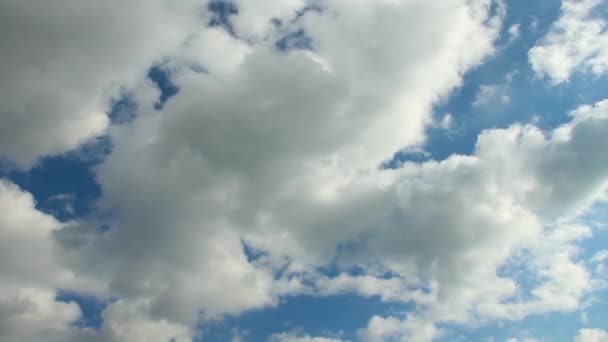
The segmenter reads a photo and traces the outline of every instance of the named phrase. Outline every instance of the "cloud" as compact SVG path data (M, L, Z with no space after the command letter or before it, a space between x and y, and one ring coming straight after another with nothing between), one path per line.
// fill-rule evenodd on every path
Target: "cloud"
M275 279L275 267L284 257L308 269L333 253L336 243L354 234L344 217L350 215L357 197L362 196L360 205L368 206L367 192L375 192L377 167L398 149L423 141L425 126L431 124L431 102L461 83L462 74L492 52L492 42L499 32L500 17L488 17L489 8L484 3L453 0L441 5L423 2L328 3L321 13L312 12L299 20L314 42L314 51L276 51L273 44L260 43L236 52L243 55L230 67L216 74L212 64L207 65L210 73L197 73L184 69L175 73L173 81L182 89L159 112L152 108L149 85L144 85L133 94L140 105L137 120L110 130L115 150L97 170L97 178L104 191L99 207L112 213L111 231L76 250L83 256L76 267L84 273L91 272L108 281L111 294L128 301L149 303L148 313L152 316L191 326L198 320L277 304L279 296L309 292L298 277ZM272 254L272 261L251 263L243 252L242 239ZM344 187L366 173L374 174L368 185L354 186L352 195L342 194ZM368 46L362 35L386 37L384 47ZM404 38L401 32L415 31L415 39ZM353 196L354 202L342 202L343 195ZM326 231L324 243L318 239L321 230ZM224 32L225 41L237 39ZM337 19L332 13L342 13Z
M106 292L104 284L76 273L69 266L69 253L57 244L53 236L75 226L76 222L60 223L52 217L35 209L32 196L8 181L0 180L0 267L2 274L0 281L0 339L8 341L53 341L62 342L69 341L122 342L140 340L165 342L175 336L177 341L190 341L190 328L161 321L153 320L141 315L141 309L135 304L126 304L121 301L110 304L103 314L104 321L100 330L96 331L89 328L80 328L74 324L83 316L77 303L57 301L57 290L74 290L102 295Z
M384 318L379 316L375 316L370 319L367 328L358 330L358 338L362 341L376 342L389 341L406 341L419 342L430 341L437 337L439 333L438 329L430 322L413 317L409 317L403 320L393 317Z
M303 335L298 335L294 333L288 333L285 332L272 335L268 342L348 342L340 339L329 338L325 337L311 337L307 335L301 336Z
M183 1L171 4L163 0L147 1L131 0L118 7L111 4L77 2L69 0L61 0L36 4L27 4L17 0L9 0L0 4L0 49L4 51L0 71L0 77L3 81L0 91L0 117L3 123L0 129L0 157L6 158L23 168L31 167L41 156L61 153L75 148L89 139L104 134L109 122L107 114L111 97L118 97L121 87L127 87L146 75L147 68L180 46L193 28L200 24L194 13L198 12L195 2Z
M604 195L608 184L608 157L592 152L608 145L608 100L575 109L570 122L548 133L528 124L481 132L473 155L455 155L443 161L409 162L392 171L378 167L397 151L418 146L425 140L425 129L433 125L432 106L461 84L463 74L492 54L504 13L504 4L482 0L414 1L330 1L275 30L268 19L279 14L289 19L300 2L272 2L259 8L239 3L239 14L230 18L234 33L217 27L195 29L181 48L168 54L166 65L180 91L158 111L155 107L159 91L142 77L129 76L134 100L138 105L138 115L131 121L106 128L114 149L94 171L103 192L93 216L64 224L36 210L32 196L5 181L2 185L1 243L0 262L7 275L0 284L7 322L20 316L15 307L36 308L26 303L40 302L38 324L29 331L10 331L19 340L51 329L65 341L189 340L197 322L279 304L280 298L303 294L322 296L351 293L415 305L416 310L406 316L373 317L358 333L363 341L402 339L428 341L442 333L437 322L482 323L492 319L518 319L534 313L575 310L589 289L590 274L578 260L576 243L594 232L575 219ZM64 288L89 292L114 300L103 312L103 324L97 332L70 325L80 314L76 304L56 302L51 293ZM284 31L301 30L311 37L311 50L278 51L274 44ZM527 294L510 275L499 274L500 267L518 261L539 280ZM127 61L145 66L164 51L162 35L149 51ZM280 341L336 341L329 338L284 333L273 336ZM170 9L153 3L149 10L173 14L181 21L186 2ZM38 150L10 158L25 165L48 150ZM190 30L179 24L166 44ZM120 64L103 64L94 72L122 69ZM332 277L319 270L332 264L340 273ZM100 222L111 228L101 234L95 228ZM23 253L36 249L40 259ZM192 70L192 65L203 65L206 71ZM86 90L98 94L104 85ZM244 42L242 32L252 32ZM246 253L244 246L258 253ZM22 288L36 289L22 294Z
M8 290L2 285L3 294L0 303L0 338L9 341L39 341L44 335L48 341L61 341L66 335L70 335L71 324L80 317L80 310L75 303L62 303L55 301L55 292L51 289L23 288L12 288Z
M79 287L85 290L95 290L96 285L80 277L69 269L65 264L65 255L63 249L53 239L54 234L63 229L67 225L58 222L54 217L40 212L36 209L31 194L24 192L15 185L5 180L0 180L0 233L2 237L0 241L0 267L4 272L1 286L9 286L13 288L40 288ZM36 255L31 254L34 250Z
M493 319L522 319L528 315L556 311L572 311L578 308L586 293L592 290L591 274L577 258L576 242L591 235L591 229L583 225L562 221L576 216L595 201L602 199L608 185L608 169L585 158L596 158L589 148L592 139L602 147L608 143L601 135L592 132L606 125L606 101L602 101L594 106L584 106L572 112L573 121L551 132L543 132L532 126L515 125L507 129L487 130L479 136L474 156L453 156L442 162L409 163L396 172L401 173L392 187L397 188L397 219L392 223L386 221L369 223L375 230L367 236L365 246L370 252L357 260L370 260L372 255L382 260L389 270L407 279L425 279L431 300L426 296L417 301L429 310L420 309L403 320L396 317L380 318L370 321L366 332L373 336L387 334L409 334L406 322L415 320L429 324L436 322L482 322ZM508 276L499 276L496 271L520 252L528 270L538 280L528 294L523 293L516 281ZM574 187L566 193L564 178ZM569 159L585 160L576 166ZM373 332L383 330L388 323L387 333Z
M575 338L575 342L603 342L608 341L608 332L601 329L581 329Z
M452 114L450 113L446 113L441 119L441 120L436 121L433 126L444 130L449 130L453 127L454 123L454 118Z
M494 84L490 85L481 85L474 100L472 104L474 107L478 107L485 106L490 104L495 103L507 104L511 100L508 91L507 86L503 85Z
M74 303L62 303L55 301L55 289L59 287L78 287L86 289L86 283L63 265L61 251L52 239L53 232L61 229L61 224L51 216L38 212L34 207L34 202L31 195L22 191L16 185L0 179L0 268L2 272L0 283L0 339L11 341L39 340L44 335L51 341L59 341L71 331L70 324L80 317L80 308Z
M101 342L116 342L139 341L166 342L166 341L181 342L187 342L191 341L192 332L190 331L189 327L169 322L165 320L153 320L142 314L138 303L125 303L120 301L108 306L103 313L103 324L98 333L92 335Z
M552 26L550 30L528 53L531 66L537 75L547 77L555 84L568 81L573 71L589 71L598 76L604 74L608 69L608 34L606 30L606 19L593 15L593 11L602 4L602 0L563 0L561 7L561 16Z
M519 24L513 24L508 28L507 32L509 36L509 38L508 42L511 43L512 43L520 38L521 34L521 25Z

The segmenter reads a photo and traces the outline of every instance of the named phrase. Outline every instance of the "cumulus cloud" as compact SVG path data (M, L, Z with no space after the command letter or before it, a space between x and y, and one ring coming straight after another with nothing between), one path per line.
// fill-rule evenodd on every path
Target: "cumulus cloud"
M0 299L0 338L7 341L40 341L44 338L49 341L61 341L67 336L74 334L70 325L80 317L80 309L76 303L62 303L55 301L55 291L51 289L29 288L12 288L7 290L6 286L1 286L3 293Z
M547 76L555 85L569 80L571 73L578 70L588 70L597 75L603 75L608 69L608 34L606 30L607 23L604 18L593 15L595 9L602 5L602 0L563 0L561 7L561 16L552 26L550 30L529 52L529 60L534 71L541 76Z
M60 223L52 217L39 212L35 209L33 200L31 195L22 191L12 183L0 179L0 268L2 272L0 283L0 339L10 341L38 341L44 336L50 341L59 341L71 333L70 325L80 317L80 308L74 303L60 303L55 300L56 288L73 286L85 289L86 283L64 266L61 260L61 252L52 239L53 232L62 228Z
M52 237L55 232L61 229L62 225L53 217L42 213L36 210L33 198L30 194L22 191L16 186L8 181L0 180L0 233L2 237L0 241L0 266L3 271L3 285L10 285L16 288L29 287L55 287L76 285L78 281L77 276L63 265L61 248L53 242ZM28 254L35 251L36 257Z
M177 72L173 81L182 89L159 112L152 109L146 84L134 94L140 105L139 117L132 123L110 129L115 149L96 172L104 193L99 205L113 213L112 231L79 251L85 255L78 266L86 273L94 259L100 267L94 271L109 281L110 292L121 298L150 303L149 314L191 325L201 316L209 317L277 304L278 296L308 291L297 278L274 280L274 267L283 256L303 265L317 265L334 251L335 244L363 227L349 227L343 216L352 214L352 205L367 206L380 180L376 175L378 166L398 149L423 141L425 125L431 124L430 107L434 100L460 83L463 72L480 62L491 50L500 25L500 17L488 17L489 3L454 1L438 4L423 2L328 3L322 12L312 11L297 21L314 40L314 51L276 51L274 45L263 42L234 52L243 54L219 74L208 64L209 73ZM250 263L242 249L241 239L274 255L269 263ZM353 187L353 202L342 201L344 187L366 173L374 174L364 185ZM382 49L367 44L379 35L385 38ZM226 41L235 40L229 32L217 31ZM401 35L416 29L415 38ZM324 231L325 241L320 241L316 232ZM413 14L422 11L428 19Z
M34 318L42 331L53 330L66 341L189 340L197 322L278 304L281 297L304 294L324 296L345 293L380 297L383 301L415 303L417 311L405 316L374 317L357 334L364 341L402 340L427 341L441 335L437 322L478 323L491 319L517 319L533 313L575 310L589 287L590 275L577 258L576 243L593 232L575 219L604 194L608 185L608 157L591 152L608 145L608 100L574 110L571 121L548 133L528 124L481 132L473 155L455 155L443 161L409 162L392 171L379 167L398 150L416 147L425 140L425 128L433 126L432 106L462 83L462 75L492 53L505 10L502 3L483 0L337 1L319 3L320 9L293 14L300 2L272 2L260 7L238 3L238 14L230 17L231 30L216 27L191 29L181 10L192 9L186 2L173 6L163 2L147 6L152 23L157 23L156 10L176 16L152 30L169 31L170 38L154 37L149 51L132 55L117 48L116 61L85 74L99 82L89 88L76 81L78 93L66 106L80 108L80 100L97 96L116 77L130 86L139 111L133 121L107 128L114 149L94 171L103 192L92 218L64 224L36 210L32 196L5 181L1 186L3 216L0 264L8 276L0 285L10 290L0 293L0 319L8 324L36 302L42 303ZM76 289L115 299L104 311L100 330L79 329L70 324L81 315L75 303L58 303L52 295L59 288ZM180 91L159 110L155 109L159 89L143 79L146 66L186 33L190 32L179 50L168 53L166 65ZM497 271L502 265L520 261L540 280L529 293L523 293L516 280ZM293 31L310 36L310 49L278 50L275 39ZM48 150L19 150L11 159L25 166L40 155L74 147L77 143ZM329 338L283 333L271 338L277 341L337 342ZM338 266L339 274L331 277L318 270L330 264ZM31 340L27 331L12 331L15 340ZM125 37L145 46L152 35L142 40L130 33ZM101 234L94 227L99 221L111 228ZM36 250L43 258L24 255L24 250ZM276 16L287 18L278 25L269 20ZM355 265L361 272L356 276L349 272ZM192 65L203 65L206 71L193 70ZM74 44L85 49L88 45L76 40ZM62 26L50 18L49 27ZM245 246L260 255L246 253ZM20 141L13 146L30 146Z
M0 281L0 339L13 342L38 341L76 342L81 341L122 342L140 340L165 342L174 337L179 341L191 340L189 328L162 321L151 320L146 316L142 316L134 304L129 305L119 301L108 306L103 315L104 320L101 328L98 332L88 328L80 328L74 324L83 316L77 303L57 301L57 290L74 290L102 295L106 294L105 285L95 280L75 273L68 265L70 256L54 239L54 235L59 234L77 223L60 223L51 216L38 211L31 195L8 181L0 180L0 267L2 274Z
M104 134L109 122L107 115L110 99L120 95L120 87L126 86L145 76L148 67L179 47L196 25L201 25L195 14L201 11L194 2L185 1L173 2L161 0L150 1L128 0L120 6L103 3L90 3L68 0L60 0L34 4L15 0L0 3L0 48L3 52L0 75L3 81L0 90L0 118L3 123L0 129L0 156L26 168L34 164L39 157L64 152L77 147L88 139Z

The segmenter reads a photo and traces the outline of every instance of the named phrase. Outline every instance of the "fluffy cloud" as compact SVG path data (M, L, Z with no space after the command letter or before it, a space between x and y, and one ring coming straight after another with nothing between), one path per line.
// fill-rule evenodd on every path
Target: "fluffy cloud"
M537 43L529 52L529 59L533 69L538 75L547 76L556 84L567 81L574 70L589 70L596 75L604 74L608 69L608 33L606 33L606 20L592 15L594 9L602 4L602 0L562 0L562 15L552 26L546 36Z
M28 193L22 191L12 183L0 180L0 247L0 267L3 271L2 285L18 288L35 287L63 287L82 286L87 285L76 275L64 266L62 249L53 240L53 234L62 229L62 225L54 217L41 213L35 209L32 196Z
M432 105L462 83L462 75L492 53L504 11L503 4L484 0L410 1L331 1L275 28L268 20L276 15L291 18L299 2L270 2L261 9L239 3L239 14L230 17L233 33L216 27L193 30L179 51L172 51L166 64L180 90L160 111L153 108L159 91L134 73L121 81L131 85L139 109L135 120L108 129L114 150L94 171L103 193L91 221L62 223L36 210L31 196L5 182L2 188L4 211L0 265L9 271L2 296L1 319L11 323L29 303L42 303L33 317L42 331L53 330L65 340L111 341L189 339L196 322L277 304L281 297L300 294L327 295L350 292L391 301L416 303L417 311L405 317L373 317L358 335L364 341L400 340L427 341L441 334L436 322L479 323L493 318L518 319L532 313L576 309L589 287L590 275L577 259L576 242L593 233L575 218L605 193L608 182L608 156L590 152L608 145L608 100L574 110L571 121L551 132L520 124L481 133L474 154L420 163L406 163L396 171L378 168L397 151L423 143L425 128L432 125ZM123 64L103 64L94 72L104 73L92 89L78 84L78 101L96 95L124 69L145 71L145 67L189 30L180 4L170 10L155 3L146 10L175 14L179 23L168 39L155 37L149 52L117 59ZM74 328L71 324L80 314L76 304L56 302L52 295L59 288L79 289L118 299L103 311L104 322L98 331ZM539 280L536 288L525 294L514 278L499 273L499 267L521 261ZM277 51L275 41L291 31L310 37L311 50ZM52 150L19 151L12 159L25 165L40 155L73 147L77 143ZM280 341L335 341L286 333L273 336ZM320 273L317 267L336 264L341 273L333 278ZM41 259L23 255L24 245L41 254ZM94 229L98 219L111 228L102 234ZM190 70L192 64L204 66L206 73ZM14 339L33 340L19 330ZM359 276L348 273L356 265L362 271ZM71 102L65 106L80 108L81 103ZM46 313L61 312L53 319Z
M375 231L366 237L366 246L398 274L426 279L432 298L422 297L427 308L402 320L396 317L374 318L362 333L366 336L396 336L403 339L418 331L415 327L439 321L466 322L482 322L488 319L520 319L528 315L554 311L572 311L578 308L584 295L593 288L590 275L583 264L577 261L576 242L590 235L592 230L579 224L563 222L579 214L596 200L603 198L608 185L608 171L605 160L596 164L587 158L596 158L590 146L606 146L608 142L599 131L608 128L606 100L591 106L583 106L572 112L573 121L551 132L543 132L532 126L515 125L507 129L490 130L480 134L475 154L467 157L454 156L440 163L406 164L395 182L398 218L393 224L377 223L373 225ZM507 265L520 254L525 268L537 277L538 284L528 293L523 293L513 278L497 275L500 265ZM566 181L574 186L566 193L563 188ZM428 336L438 334L429 324ZM571 158L584 161L577 164ZM407 322L420 322L411 326Z
M54 289L26 288L14 288L7 289L3 283L0 287L3 292L0 301L0 336L1 340L18 342L33 341L40 341L44 338L49 341L60 341L74 333L70 325L80 317L80 309L76 303L62 303L55 301L55 293Z
M60 341L72 332L69 325L80 317L80 308L74 303L62 303L55 301L56 287L66 288L72 286L86 289L86 283L64 266L61 260L61 252L52 239L52 234L62 228L60 223L52 217L39 212L34 207L34 202L31 195L22 191L11 183L0 179L0 268L2 272L0 283L0 339L10 341L39 341L44 335L48 341Z
M432 341L438 334L438 330L432 322L427 321L414 317L409 317L403 320L393 317L384 318L379 316L375 316L370 319L367 327L358 331L358 338L362 341L376 342L389 341L406 341L419 342Z
M460 83L462 74L490 52L500 24L500 16L488 17L489 3L453 0L440 5L421 1L394 2L328 3L321 13L312 11L291 25L300 26L314 39L314 51L276 52L273 42L263 42L235 52L241 56L218 73L208 64L209 74L178 70L174 80L182 90L160 111L153 110L146 84L134 94L141 106L136 121L110 130L115 149L96 172L104 193L100 206L113 214L112 231L84 246L73 247L84 256L75 267L86 273L92 262L99 266L93 272L109 282L110 293L126 300L149 303L149 315L191 325L200 317L208 317L276 304L279 295L308 291L297 278L274 279L274 268L283 256L303 265L319 265L325 256L332 256L336 243L349 238L363 227L349 220L355 204L366 210L376 192L379 181L392 175L377 172L378 165L400 148L423 141L424 126L431 123L430 104ZM269 263L250 263L242 249L242 239L274 256ZM382 48L368 43L378 36L385 37ZM237 39L219 31L224 43ZM371 174L360 185L357 177ZM341 193L352 184L353 193ZM427 19L412 14L421 10ZM324 232L325 241L320 241L318 232ZM380 208L385 202L377 202L373 207ZM415 36L401 34L415 30Z
M0 3L0 48L3 52L0 75L3 81L0 90L0 118L3 123L0 129L0 157L7 158L21 167L29 167L41 156L59 153L75 148L88 139L103 134L109 122L106 112L111 98L119 95L120 87L130 85L137 79L144 77L148 67L179 47L194 28L201 23L195 14L200 11L196 2L184 1L173 2L162 0L148 1L130 0L118 6L113 4L60 0L34 4L15 0Z
M601 329L581 329L575 338L575 342L603 342L608 341L608 332Z
M151 320L147 316L142 314L138 303L127 303L120 301L110 305L103 313L103 324L98 332L91 332L87 340L106 342L146 341L159 342L164 342L168 341L179 342L188 342L193 340L191 339L192 333L189 327L169 322L165 320ZM82 341L82 339L77 339L74 341Z
M98 332L88 328L80 328L74 325L81 317L80 307L74 302L65 303L56 300L57 290L68 289L101 294L106 293L104 285L92 279L83 278L68 267L70 256L56 241L54 236L67 229L75 228L76 223L60 223L52 217L36 210L32 196L5 180L0 180L0 267L2 274L0 281L0 339L13 342L38 341L79 341L122 342L140 340L165 342L174 337L179 341L189 340L190 332L188 327L180 326L163 321L152 320L140 314L141 310L134 304L126 304L120 301L110 304L103 314L104 323Z

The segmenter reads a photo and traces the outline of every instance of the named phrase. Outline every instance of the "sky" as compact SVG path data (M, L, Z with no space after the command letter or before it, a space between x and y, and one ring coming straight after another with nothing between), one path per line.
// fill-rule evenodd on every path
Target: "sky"
M602 0L266 0L262 1L130 0L120 2L3 0L0 7L0 341L15 342L389 342L472 341L495 342L608 342L608 71L608 3Z

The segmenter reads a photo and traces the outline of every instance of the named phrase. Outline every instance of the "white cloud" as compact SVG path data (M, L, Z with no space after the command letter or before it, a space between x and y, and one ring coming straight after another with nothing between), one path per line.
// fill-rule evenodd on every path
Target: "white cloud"
M594 255L591 260L592 262L597 263L601 263L607 260L608 260L608 250L604 249L597 252Z
M55 293L54 289L38 288L20 288L12 287L8 289L1 283L2 296L0 298L0 338L4 341L38 341L44 337L49 341L60 341L72 333L71 324L81 316L79 306L74 303L62 303L55 301Z
M440 128L445 130L449 130L453 125L454 123L454 119L452 114L450 113L446 113L439 122L436 123L436 126Z
M452 0L439 4L424 2L394 2L328 3L322 14L311 13L300 20L315 42L315 52L276 53L272 44L254 44L244 51L241 59L217 75L209 64L209 74L178 71L174 80L182 90L160 111L153 111L145 87L136 94L141 111L133 123L111 129L115 149L96 172L104 194L100 206L113 212L114 229L78 252L84 254L79 269L95 273L109 282L111 294L129 301L147 301L151 315L187 325L195 324L200 309L204 318L277 304L280 295L310 292L297 277L274 280L273 262L249 263L241 248L241 238L260 248L268 248L277 260L285 256L304 267L321 263L333 253L337 241L350 238L357 227L338 229L351 214L357 197L361 197L361 214L367 213L368 193L374 195L381 177L375 175L378 165L399 149L422 141L425 126L431 124L431 103L461 83L462 74L492 51L492 42L499 30L500 17L488 18L486 3ZM368 183L355 186L349 195L344 188L366 173L373 174ZM381 50L366 43L381 35L386 41ZM326 231L324 242L319 241L319 230ZM401 32L417 32L405 39ZM352 195L355 200L344 202L343 197Z
M188 327L166 321L162 319L154 320L150 319L147 314L142 314L139 303L125 303L120 301L110 305L103 312L103 324L98 333L94 336L102 342L116 342L139 341L164 342L168 341L179 342L190 342L192 333Z
M75 2L70 0L36 3L27 3L17 0L11 0L0 3L0 49L3 53L0 69L0 118L3 123L0 129L0 157L7 158L21 167L31 167L40 156L61 153L75 148L88 139L104 134L109 122L106 112L109 108L110 97L117 96L120 87L129 85L145 76L146 69L181 45L189 32L202 23L194 14L201 11L193 0L174 2L162 0L149 1L129 0L118 6L108 3Z
M61 252L53 242L52 233L62 228L60 223L52 217L39 212L34 207L34 203L31 195L20 190L16 185L0 179L0 269L2 273L0 280L0 339L10 341L35 341L44 336L50 341L60 341L72 332L70 324L80 317L80 308L74 303L62 303L55 301L56 287L67 288L71 286L86 289L86 282L76 276L63 265Z
M475 155L467 157L454 156L441 163L406 164L400 171L394 186L398 189L398 218L394 224L374 223L376 239L366 235L368 247L396 272L409 279L423 277L437 285L437 291L429 293L436 298L415 316L407 317L429 323L440 321L465 322L483 322L489 319L521 319L528 315L554 311L573 311L579 308L584 295L593 288L590 276L584 265L577 261L577 241L590 235L589 227L561 222L566 218L575 216L596 200L602 198L608 184L608 171L606 167L585 158L597 158L589 146L604 146L608 143L599 132L607 126L605 101L592 106L584 106L573 112L573 121L551 132L543 132L531 126L513 126L507 129L490 130L480 134ZM527 296L520 297L522 291L516 282L507 276L499 277L496 270L518 251L523 254L528 272L535 274L538 283ZM563 189L565 178L572 184L572 190ZM392 317L390 327L401 326ZM571 157L582 162L572 164ZM555 222L554 228L543 228Z
M408 317L403 320L393 317L384 318L379 316L375 316L370 319L367 327L358 331L358 337L361 341L372 342L395 341L402 341L421 342L430 341L439 336L439 330L430 322L421 320L415 317Z
M409 302L426 303L431 301L434 292L427 293L421 290L412 290L417 284L412 282L407 279L403 279L396 277L388 279L384 279L373 275L367 275L353 276L343 273L331 278L322 276L315 281L318 288L318 294L326 296L347 293L354 293L366 297L379 296L381 300L388 302Z
M3 271L1 286L7 286L13 288L55 288L59 287L70 288L78 287L84 290L96 291L100 289L96 284L82 278L71 270L64 264L66 256L63 250L53 239L54 235L68 225L59 223L54 217L42 213L35 209L34 201L31 195L23 191L10 182L0 179L0 267Z
M507 342L520 342L518 341L525 342L540 342L539 340L531 338L525 338L520 340L516 338L511 338L506 341Z
M252 41L247 44L216 28L195 31L181 51L171 51L167 65L175 69L174 80L181 89L159 112L153 109L157 93L153 86L131 75L139 112L135 121L108 129L115 149L94 171L104 193L95 210L112 228L103 234L94 233L86 221L62 224L36 210L31 196L7 183L1 188L2 230L0 264L8 276L0 285L10 289L0 295L8 311L21 302L42 302L39 331L53 329L68 340L114 341L188 339L197 321L277 304L282 296L302 294L327 295L350 292L365 296L379 295L385 301L413 302L418 310L405 317L373 317L358 335L365 341L401 340L428 341L441 334L436 322L477 323L489 319L520 318L532 313L575 310L589 286L589 273L577 260L576 242L592 233L587 227L574 224L574 219L605 193L608 182L608 157L593 152L608 146L608 100L574 110L571 122L549 133L523 124L481 133L473 155L404 165L396 170L379 170L379 165L400 149L415 147L425 140L424 129L432 125L432 105L462 83L462 75L492 53L505 8L498 6L498 15L489 17L491 2L483 0L411 1L341 1L325 3L321 13L312 11L285 29L303 28L315 43L313 51L275 52L267 19L275 15L289 16L297 2L271 2L265 10L244 4L234 22L237 32L252 32ZM98 332L77 329L68 324L80 315L75 304L57 303L51 293L65 286L119 299L103 311L104 322ZM525 266L540 279L526 300L515 280L496 273L518 253L529 253ZM284 333L272 337L281 341L330 342L336 339ZM330 278L316 272L316 267L335 261L343 274ZM25 165L38 155L52 152L39 150L10 157ZM243 251L243 242L265 253L252 262ZM203 63L210 73L196 73L182 66L191 62ZM160 53L155 41L152 49L128 63ZM346 271L357 264L363 274L351 276ZM37 250L41 258L24 255L24 250ZM22 296L19 290L30 287L37 290ZM97 70L122 70L111 64ZM97 95L103 85L87 91ZM53 311L61 313L52 319L46 314Z
M284 333L273 334L269 340L269 342L348 342L341 339L330 338L326 337L313 337L306 335L299 335L294 333L290 333L282 332Z
M601 329L581 329L578 333L574 340L576 342L604 342L608 341L608 332Z
M576 311L580 306L584 295L591 290L591 276L583 264L576 261L578 250L574 243L592 235L588 227L570 224L566 224L555 228L549 228L538 238L533 241L529 247L529 253L521 256L528 259L528 270L534 275L538 283L530 292L531 298L527 300L495 306L493 315L504 316L510 319L518 319L534 313L542 313L554 311ZM485 308L491 311L493 308Z
M32 196L5 180L0 180L0 267L2 274L0 281L0 339L4 341L54 341L58 342L75 341L124 342L138 340L165 342L172 337L178 337L177 341L188 341L190 333L188 327L179 326L163 321L153 320L140 314L134 304L126 304L120 301L109 305L103 314L104 322L99 332L86 328L78 328L72 324L82 317L79 306L73 302L68 303L56 301L57 291L61 289L82 291L101 294L105 293L104 286L93 279L85 278L73 272L67 265L70 256L55 243L54 235L72 227L74 223L61 224L52 217L36 210Z
M597 75L603 75L608 69L608 34L606 30L607 24L605 18L593 16L594 9L601 5L602 0L563 0L561 7L562 12L560 17L552 26L549 32L529 52L529 60L534 71L541 76L547 76L555 84L568 81L572 72L579 70L588 70Z
M506 104L510 102L510 96L508 93L508 88L504 85L493 84L489 85L481 85L475 98L472 104L475 107L479 107L491 104L498 103Z
M519 39L521 34L521 25L519 24L513 24L508 28L507 32L509 36L509 43L511 43Z

